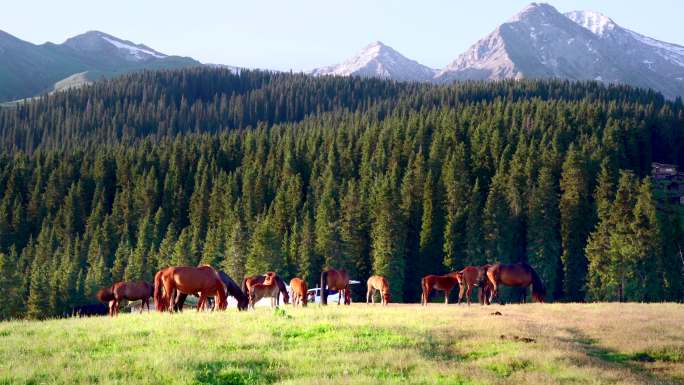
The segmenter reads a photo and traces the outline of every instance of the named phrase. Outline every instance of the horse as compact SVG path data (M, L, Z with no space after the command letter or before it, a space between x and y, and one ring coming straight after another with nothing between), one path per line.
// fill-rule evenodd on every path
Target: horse
M186 266L176 267L170 267L159 271L155 276L155 281L154 294L158 309L165 310L172 312L175 307L176 299L174 293L194 294L198 293L200 297L197 306L197 312L203 308L208 296L218 296L218 310L224 310L227 305L226 288L218 273L211 267L207 265L197 267L190 267Z
M421 303L423 306L427 306L430 294L433 289L437 290L441 290L445 292L445 304L448 304L449 295L454 286L458 285L458 278L454 275L446 275L442 276L436 275L428 275L422 278L421 283L422 294L421 299Z
M388 305L390 298L389 285L387 279L383 276L375 275L370 277L367 281L367 304L371 302L375 305L375 292L380 290L381 296L381 303L384 305Z
M306 308L308 300L307 296L308 288L306 282L300 278L296 277L290 280L289 286L292 292L292 302L293 306L300 305Z
M478 293L478 298L481 304L489 304L486 297L490 292L491 285L486 282L481 287L480 284L482 283L479 278L481 277L482 267L474 266L468 266L463 269L455 273L450 273L450 275L454 275L457 279L459 284L459 297L458 304L462 304L461 303L465 293L467 300L467 304L471 305L471 296L473 288L480 287L480 289Z
M518 287L523 288L526 292L527 287L532 286L532 298L540 303L544 303L546 292L544 285L536 271L528 264L524 262L519 262L512 264L504 264L498 263L491 265L487 265L483 266L484 274L486 277L485 283L491 284L491 294L489 300L491 302L498 297L498 289L499 285L504 285L512 287Z
M227 291L227 295L232 296L237 300L237 307L240 312L247 309L249 300L248 298L237 283L227 275L224 271L220 270L218 274L220 278L223 282ZM174 308L175 311L182 311L183 306L188 294L184 293L179 293L176 300Z
M282 294L284 303L289 305L289 294L283 279L273 272L269 272L265 274L247 277L243 280L242 287L242 291L246 294L249 299L249 306L254 309L254 304L264 297L271 297L271 303L272 307L279 306L280 294ZM253 294L256 285L258 291Z
M124 300L134 301L138 300L142 301L140 313L142 313L146 304L149 313L149 298L152 297L154 287L146 281L139 281L137 282L121 282L115 283L112 287L101 289L96 295L97 299L104 303L108 303L109 307L109 315L112 316L118 315L120 302Z
M349 288L349 277L345 269L338 270L330 268L322 272L320 281L321 287L321 305L327 305L327 297L328 295L327 290L339 290L338 305L340 304L340 299L344 294L344 305L351 305L351 294Z

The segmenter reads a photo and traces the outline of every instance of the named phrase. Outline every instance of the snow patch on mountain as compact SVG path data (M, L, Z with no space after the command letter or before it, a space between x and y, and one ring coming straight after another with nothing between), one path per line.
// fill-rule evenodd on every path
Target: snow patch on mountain
M590 11L573 11L564 14L569 18L593 33L600 36L616 28L617 26L613 20L598 12Z
M168 57L165 55L149 49L145 49L134 45L128 44L122 41L111 38L107 36L102 36L102 38L119 49L128 51L128 53L136 58L141 60L151 56L158 58L163 58Z
M677 65L684 67L684 47L675 44L663 42L652 38L650 38L632 31L627 30L632 37L642 43L655 48L657 53L665 59Z

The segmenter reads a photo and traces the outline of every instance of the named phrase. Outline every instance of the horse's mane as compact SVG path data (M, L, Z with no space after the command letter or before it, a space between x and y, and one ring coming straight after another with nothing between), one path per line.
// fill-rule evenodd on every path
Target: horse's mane
M224 272L223 270L218 271L219 276L223 282L229 294L236 298L239 302L247 300L247 297L243 291L237 283Z

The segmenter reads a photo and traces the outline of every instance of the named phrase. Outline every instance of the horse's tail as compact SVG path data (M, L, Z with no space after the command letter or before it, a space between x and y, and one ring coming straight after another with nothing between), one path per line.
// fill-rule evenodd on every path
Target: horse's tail
M115 299L111 286L106 288L103 288L97 292L96 297L100 302L107 303Z
M154 291L153 295L156 309L159 311L164 311L163 300L163 288L162 275L162 271L158 271L155 275L154 282Z
M306 307L308 302L308 286L303 281L301 290L304 292L299 294L302 296L301 300L304 307Z
M247 285L248 277L245 277L242 282L242 284L241 288L244 294L248 296L249 296Z
M214 270L217 282L217 294L218 300L216 305L219 310L224 310L227 308L228 286L221 275L218 271Z
M426 277L423 277L421 280L421 304L425 304L427 303L426 292L427 292L426 289L427 284L426 283Z
M542 281L536 271L532 267L528 265L532 279L532 298L541 303L544 303L545 299L546 291L545 287Z
M320 284L321 292L321 304L323 305L327 305L327 292L326 287L328 272L324 270L321 274Z

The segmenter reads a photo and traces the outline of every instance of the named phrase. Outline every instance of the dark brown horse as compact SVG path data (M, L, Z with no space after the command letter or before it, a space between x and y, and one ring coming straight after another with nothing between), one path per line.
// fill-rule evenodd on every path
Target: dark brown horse
M308 300L307 295L308 288L306 282L300 278L296 277L291 280L289 285L292 292L292 302L293 306L301 305L306 308Z
M221 269L218 273L226 288L227 294L228 296L232 296L236 299L237 303L237 307L240 312L247 309L249 300L238 284L223 271ZM176 299L174 309L176 311L182 311L184 303L188 295L184 293L179 293Z
M454 273L453 275L446 275L442 276L436 275L429 275L422 278L421 283L422 294L421 299L421 305L426 306L429 300L429 296L432 290L440 290L445 292L445 304L448 304L449 295L451 290L458 284L458 280Z
M146 305L149 312L149 298L152 297L154 287L150 284L144 281L139 281L137 282L121 282L115 283L111 288L104 288L99 291L96 296L98 300L104 303L108 303L110 316L118 315L119 311L119 306L122 300L135 301L142 300L140 312L142 313L145 306Z
M322 272L320 281L321 289L321 305L327 305L328 290L339 290L338 305L340 304L340 299L344 294L344 305L351 305L351 295L349 287L349 277L345 269L338 270L330 268Z
M367 304L372 302L374 305L375 301L375 292L380 290L381 296L381 303L387 306L390 300L390 296L389 285L387 279L383 276L375 275L370 277L367 281Z
M176 300L174 293L199 294L200 297L197 306L197 311L201 311L209 296L218 296L218 310L224 310L227 305L226 288L218 274L214 269L207 265L196 267L169 267L158 272L155 276L154 296L157 309L162 311L167 310L173 312Z
M537 301L543 303L545 299L546 291L544 285L536 271L528 264L524 262L519 262L512 264L503 264L499 263L491 265L487 265L483 266L484 274L486 278L485 282L491 283L491 294L489 300L491 302L498 298L498 291L499 285L504 285L512 287L519 287L525 289L532 285L532 297Z
M266 274L247 277L243 280L242 289L249 299L251 308L259 300L264 297L272 297L272 306L279 306L280 296L281 294L285 304L289 304L289 294L287 288L283 279L273 272L267 272ZM258 291L253 293L255 286Z

